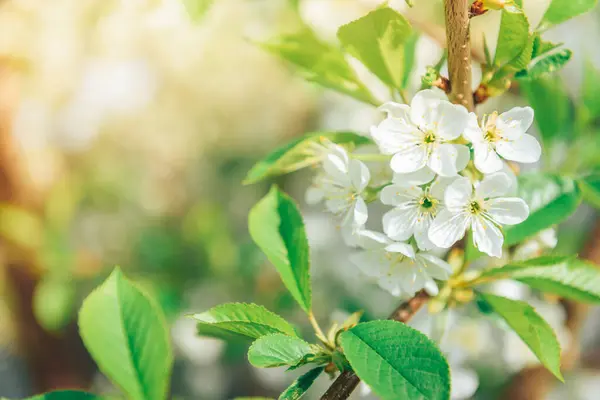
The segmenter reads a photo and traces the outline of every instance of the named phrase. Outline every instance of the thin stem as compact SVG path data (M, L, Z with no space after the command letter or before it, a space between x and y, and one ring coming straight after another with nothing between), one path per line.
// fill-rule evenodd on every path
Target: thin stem
M308 315L308 318L314 330L316 335L323 343L327 345L329 344L327 338L323 332L320 326L315 318L313 312L312 314L312 310Z

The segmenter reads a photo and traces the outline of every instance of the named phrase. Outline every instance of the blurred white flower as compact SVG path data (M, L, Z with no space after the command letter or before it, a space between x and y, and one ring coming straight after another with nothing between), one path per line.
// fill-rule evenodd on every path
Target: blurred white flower
M363 196L370 179L370 173L365 164L358 160L350 158L348 154L342 147L332 144L322 162L323 172L316 176L314 183L307 191L306 196L307 203L314 204L324 200L328 210L341 218L341 228L344 239L348 245L355 245L355 234L366 222L368 218L368 210Z
M225 342L218 339L206 337L199 337L196 332L196 323L192 318L186 317L181 317L175 321L171 329L171 335L176 348L181 355L188 359L194 364L198 366L203 365L214 365L221 355L225 347Z
M371 133L382 153L393 155L390 164L395 173L410 173L427 166L441 176L454 176L467 165L469 158L469 151L466 146L449 142L459 137L463 132L466 126L468 118L468 112L464 107L448 102L443 93L437 90L424 90L417 93L413 98L410 106L391 102L386 103L379 108L387 113L388 117L377 126L371 128Z
M364 230L359 233L359 244L364 249L350 256L350 261L354 264L366 275L376 280L379 286L389 292L394 296L410 296L424 288L432 295L438 294L438 287L434 280L447 280L452 270L450 264L431 254L423 252L416 252L412 246L406 243L394 241L382 233Z
M500 156L508 160L524 163L533 163L539 160L541 153L541 146L535 137L525 133L533 123L534 117L533 109L529 107L516 107L499 115L496 111L483 119L480 126L476 114L470 112L468 124L463 136L473 143L475 167L484 173L491 173L499 171L504 167Z
M464 177L458 178L447 187L444 198L446 208L437 215L430 228L429 237L435 245L444 248L448 248L463 237L467 229L471 226L474 243L479 250L493 257L498 257L502 256L503 235L500 229L501 224L514 225L523 221L529 216L529 209L527 205L522 199L514 197L502 197L511 184L508 175L499 172L494 174L488 175L474 188L469 179Z
M555 228L549 228L540 232L534 237L519 245L515 250L513 257L516 260L525 260L531 258L538 257L542 255L544 251L552 249L556 247L558 241Z

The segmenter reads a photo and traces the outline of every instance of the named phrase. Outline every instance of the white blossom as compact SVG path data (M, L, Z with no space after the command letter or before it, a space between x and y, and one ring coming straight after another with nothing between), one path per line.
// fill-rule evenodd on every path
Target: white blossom
M350 158L346 150L339 146L331 144L329 153L324 155L322 165L324 170L316 177L312 186L307 190L306 197L307 204L315 204L324 200L328 210L341 218L340 225L345 242L349 245L355 245L355 233L363 227L368 218L368 210L363 196L370 179L370 173L365 164L358 160Z
M392 240L384 234L365 230L360 233L359 243L364 250L358 252L350 256L350 261L356 265L364 274L376 280L379 286L389 292L394 296L412 296L418 291L424 288L432 295L438 294L438 287L433 279L447 280L451 272L451 266L441 259L431 254L423 252L416 252L410 244Z
M445 188L452 182L454 178L439 178L429 186L422 188L420 185L429 183L434 177L421 173L424 182L420 182L413 174L412 179L404 180L402 176L396 175L394 179L395 183L384 188L381 192L380 196L382 203L395 207L383 216L383 224L384 232L393 240L405 241L414 235L418 247L422 250L431 250L435 245L429 240L428 233L430 225L434 218L444 207L443 199Z
M388 114L387 118L376 127L371 127L371 133L381 152L393 156L390 163L392 170L397 173L411 173L427 166L440 176L455 176L458 172L466 167L470 157L468 148L463 144L450 143L459 138L466 127L468 120L468 112L464 107L448 102L441 91L429 90L422 90L415 95L410 106L391 102L386 103L379 108Z
M445 207L436 217L429 230L429 238L437 247L448 248L464 236L466 230L470 227L473 232L474 243L479 250L493 257L500 257L502 253L502 247L504 239L501 229L501 224L512 225L520 223L528 217L529 211L527 204L521 198L509 197L502 197L511 184L508 175L499 172L487 176L477 184L475 190L469 179L462 177L458 178L448 186L444 195Z
M507 160L525 163L532 163L539 160L541 153L541 146L535 137L525 133L533 123L534 113L530 107L517 107L499 115L496 111L483 119L480 125L474 112L469 115L469 121L463 136L472 142L474 153L474 162L477 169L484 173L491 173L499 171L504 167L500 156Z

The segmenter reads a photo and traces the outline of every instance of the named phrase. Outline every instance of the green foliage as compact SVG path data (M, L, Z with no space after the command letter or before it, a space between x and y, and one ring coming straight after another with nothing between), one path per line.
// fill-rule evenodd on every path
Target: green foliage
M338 33L338 38L346 50L361 62L387 85L399 89L403 88L405 79L405 58L410 56L405 54L404 45L412 35L412 29L409 23L402 15L390 8L384 7L375 10L360 19L351 22L339 28Z
M285 335L285 334L276 333L263 336L256 340L251 346L248 352L248 360L254 367L265 368L276 367L285 365L295 367L297 366L310 356L315 354L310 344L299 338Z
M312 369L298 378L279 396L279 400L297 400L301 399L310 387L323 371L325 367L319 367Z
M513 13L503 10L502 12L499 36L494 59L494 65L504 65L508 63L519 56L527 45L529 38L529 24L524 13Z
M521 262L512 263L499 268L490 269L481 275L481 279L513 279L524 283L538 290L582 302L589 302L596 303L600 302L600 268L592 264L574 257L556 256L545 256Z
M37 321L43 328L49 331L58 331L65 327L72 319L76 309L76 289L72 280L49 276L41 280L36 286L33 299L33 311Z
M358 146L372 143L371 139L365 136L350 132L314 132L305 135L292 141L285 145L280 147L255 164L248 173L243 184L252 184L273 177L293 172L310 165L313 165L321 160L319 152L315 148L321 145L325 145L329 142L347 146Z
M581 200L581 193L575 181L569 178L557 176L552 174L534 173L519 176L519 196L528 204L530 211L529 217L519 225L510 226L505 228L505 245L509 246L519 243L545 229L562 222L578 208Z
M534 110L536 116L543 116L535 119L543 139L548 140L569 136L572 119L571 103L564 85L558 76L540 78L530 81L521 81L521 86L530 105Z
M309 249L302 217L295 202L287 195L274 186L269 193L253 207L249 215L249 230L252 238L265 254L278 271L284 284L305 312L310 313L312 303L310 277L310 264Z
M436 345L422 333L399 322L391 321L375 321L360 324L341 334L340 338L342 347L347 358L357 375L369 385L377 395L384 399L411 399L446 400L450 398L450 373L448 364Z
M296 66L301 74L306 80L314 82L324 87L332 89L351 96L358 100L377 106L379 102L370 92L358 78L341 50L318 39L314 33L306 26L302 31L292 34L282 36L263 44L264 48Z
M100 400L102 397L89 393L80 391L70 390L59 390L38 395L30 397L24 400Z
M584 69L582 92L582 101L588 115L588 119L595 119L600 118L600 70L596 69L592 63L588 60L585 64Z
M592 9L598 1L596 0L552 0L540 23L540 28L546 28L552 25L559 24L568 20L569 19L584 13Z
M567 49L563 49L546 55L543 55L536 59L525 69L518 72L515 76L522 79L537 79L546 75L560 70L572 57L572 52Z
M559 380L564 381L560 369L560 346L552 329L544 319L527 303L520 301L512 300L507 298L486 293L478 293L478 299L485 302L488 306L506 322L509 327L513 329L547 369L555 375Z
M214 3L214 0L183 0L183 3L192 21L196 22L200 22L209 10Z
M583 198L586 202L599 209L600 209L600 174L593 174L584 177L578 180L579 186L582 192Z
M198 322L198 333L201 335L223 338L228 338L232 335L240 335L244 337L256 339L269 334L279 333L291 336L297 336L294 327L278 315L269 311L265 308L256 304L234 303L227 303L215 307L205 312L193 315Z
M128 398L136 400L159 400L166 399L173 359L168 332L164 319L156 305L143 293L123 276L119 268L116 268L107 280L90 294L84 302L79 315L80 334L88 350L102 371L127 394Z

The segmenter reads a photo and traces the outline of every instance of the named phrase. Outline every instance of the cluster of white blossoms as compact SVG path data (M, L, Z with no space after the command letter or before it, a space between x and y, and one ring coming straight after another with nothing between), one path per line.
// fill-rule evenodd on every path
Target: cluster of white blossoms
M371 129L371 134L381 153L380 158L386 161L393 172L393 180L387 184L370 187L371 175L367 166L359 159L365 156L349 153L342 147L328 142L322 154L322 167L307 195L307 201L312 204L324 200L328 210L338 216L340 229L347 245L362 248L350 258L365 274L376 279L380 286L396 296L408 296L424 288L431 294L437 293L436 280L446 280L451 272L450 265L430 252L450 248L470 230L474 244L481 252L493 257L501 257L504 239L501 226L519 224L528 217L529 209L523 200L512 195L515 191L515 180L504 160L525 163L538 162L542 148L534 137L526 133L533 121L533 109L517 107L500 115L495 112L479 121L475 113L470 113L462 106L450 103L443 92L436 90L422 90L415 95L410 105L389 102L379 108L388 115L381 123ZM383 234L366 229L368 217L367 203L378 198L385 205L394 207L382 216Z

